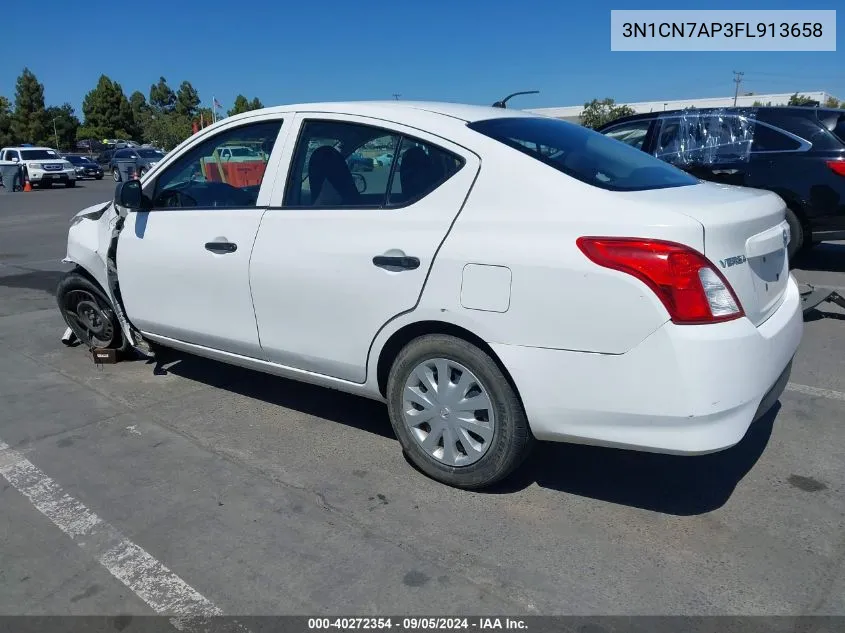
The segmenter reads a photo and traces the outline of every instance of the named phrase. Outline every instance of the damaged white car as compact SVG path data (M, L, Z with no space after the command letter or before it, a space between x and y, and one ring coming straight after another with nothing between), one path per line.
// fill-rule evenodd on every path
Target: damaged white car
M90 348L147 349L147 342L387 402L394 433L411 460L430 476L452 485L476 489L503 479L525 459L534 439L587 443L680 454L700 454L730 447L741 440L752 422L772 407L786 383L803 328L798 288L788 269L785 203L773 193L705 183L649 155L585 128L519 111L452 104L373 102L277 107L230 117L189 138L139 180L118 184L114 202L85 209L72 220L66 260L77 265L60 283L57 300L68 327ZM350 157L375 158L388 151L396 158L359 173ZM235 158L234 147L250 149Z

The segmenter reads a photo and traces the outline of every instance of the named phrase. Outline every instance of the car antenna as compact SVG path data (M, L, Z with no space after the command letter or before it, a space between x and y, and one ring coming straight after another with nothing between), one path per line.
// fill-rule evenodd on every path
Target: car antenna
M532 94L539 94L540 91L536 90L529 91L522 91L513 93L509 95L503 99L494 103L491 107L498 108L506 108L506 102L515 96L521 95Z

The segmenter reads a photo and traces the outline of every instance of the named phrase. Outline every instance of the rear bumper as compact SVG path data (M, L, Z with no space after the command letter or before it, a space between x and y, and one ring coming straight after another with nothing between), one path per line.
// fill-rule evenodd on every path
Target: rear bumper
M682 326L667 323L627 353L618 355L598 354L496 344L491 345L510 372L521 395L533 433L538 439L593 444L675 454L702 454L725 449L741 441L753 421L768 412L788 382L792 359L804 333L799 288L791 276L783 303L773 315L757 328L746 318L714 325Z

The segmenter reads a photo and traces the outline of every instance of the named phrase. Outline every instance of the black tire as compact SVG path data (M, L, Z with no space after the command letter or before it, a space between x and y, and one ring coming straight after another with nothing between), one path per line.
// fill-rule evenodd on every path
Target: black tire
M116 167L112 169L112 175L115 182L121 182L121 177L120 170Z
M98 181L103 179L103 175L98 175L100 176L96 176L95 179L98 180Z
M74 188L76 185L76 180L68 180L67 182L66 180L65 187L68 188Z
M469 342L453 336L434 334L420 337L407 344L400 352L393 363L388 377L387 396L389 415L394 431L410 461L426 474L434 479L451 486L467 489L480 489L501 481L517 469L530 452L534 442L523 407L515 389L494 360L485 352ZM403 394L406 380L420 363L432 358L442 358L459 363L471 371L484 386L495 414L495 423L489 447L480 459L466 466L454 466L448 465L429 455L412 435L403 418Z
M788 246L788 255L790 262L790 267L796 257L806 248L804 228L800 220L797 216L791 209L787 208L786 213L786 219L789 225L791 236Z
M76 271L72 271L65 274L60 281L57 288L56 296L59 309L65 322L86 347L102 347L125 351L129 348L111 303L102 290L86 276ZM98 340L91 336L91 330L87 329L78 310L84 300L88 304L93 304L94 311L104 324L103 332L111 332L110 337L105 334ZM85 305L82 309L91 309L91 306Z

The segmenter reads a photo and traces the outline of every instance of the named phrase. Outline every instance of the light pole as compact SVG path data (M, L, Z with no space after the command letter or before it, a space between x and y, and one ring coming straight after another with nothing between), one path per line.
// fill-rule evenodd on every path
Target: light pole
M53 118L52 120L54 128L54 135L56 143L56 148L59 152L60 150L59 143L56 124L56 118Z

